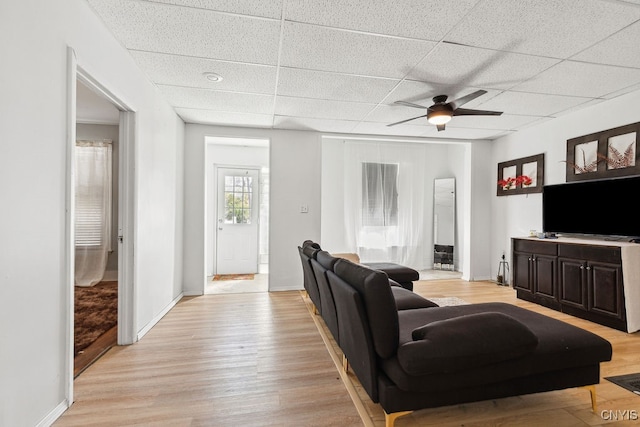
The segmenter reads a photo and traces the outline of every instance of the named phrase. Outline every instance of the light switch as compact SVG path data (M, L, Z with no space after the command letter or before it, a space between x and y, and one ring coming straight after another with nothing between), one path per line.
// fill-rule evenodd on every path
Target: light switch
M300 213L308 213L309 211L308 205L304 204L306 205L301 205L300 208Z

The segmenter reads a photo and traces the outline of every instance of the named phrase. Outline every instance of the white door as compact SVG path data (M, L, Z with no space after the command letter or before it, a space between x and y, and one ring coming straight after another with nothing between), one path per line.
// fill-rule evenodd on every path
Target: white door
M216 231L216 274L245 274L258 272L258 251L259 231L258 227L259 209L259 170L243 168L217 168L217 183L218 193Z

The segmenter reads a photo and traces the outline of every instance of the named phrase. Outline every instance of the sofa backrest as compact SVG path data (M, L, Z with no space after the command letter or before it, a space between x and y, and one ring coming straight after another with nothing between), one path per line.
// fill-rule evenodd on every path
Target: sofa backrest
M337 343L340 344L338 322L333 294L329 285L326 273L333 270L333 266L338 259L333 257L327 251L318 251L315 258L310 261L314 272L320 295L322 307L321 315Z
M332 271L328 270L326 274L335 302L340 341L339 346L349 362L350 368L355 374L359 381L374 403L378 403L378 383L379 369L377 363L377 358L374 348L366 311L363 299L358 291Z
M298 248L301 260L303 272L303 285L315 307L321 313L322 311L320 294L314 272L310 261L315 258L316 254L320 249L308 244Z
M355 289L362 300L375 351L380 358L386 359L396 354L399 338L399 323L396 303L392 293L388 278L384 272L372 269L341 258L334 264L334 272L343 280Z

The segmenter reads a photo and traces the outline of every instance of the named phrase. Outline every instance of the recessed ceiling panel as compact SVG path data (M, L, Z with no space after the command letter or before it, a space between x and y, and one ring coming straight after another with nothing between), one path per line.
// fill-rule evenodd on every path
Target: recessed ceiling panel
M304 118L283 116L275 116L274 121L274 128L283 129L306 130L310 130L322 132L328 132L351 133L357 122L353 121L339 120L332 120L308 118Z
M581 61L629 67L640 68L640 30L640 21L624 29L619 32L579 53L570 59Z
M238 113L215 111L203 109L181 108L175 108L176 113L187 123L223 125L233 125L270 128L272 126L273 118L271 115Z
M386 34L426 40L439 41L473 6L478 0L463 0L449 1L433 0L411 1L383 0L321 1L288 0L286 4L285 18L289 20L316 24L324 26L358 30L380 34Z
M458 87L471 86L486 89L507 89L537 74L559 62L560 60L487 49L476 48L447 43L442 43L419 64L411 74L412 79L437 83Z
M360 120L364 118L368 112L375 108L375 104L338 101L322 100L307 98L298 98L282 96L278 96L276 100L275 114L285 116L294 116L310 118L346 120Z
M465 17L460 25L446 36L446 40L469 45L556 58L567 58L577 53L634 22L640 18L640 8L615 1L589 0L532 0L524 1L502 0L485 0L480 2L473 12Z
M253 0L152 0L161 3L165 3L196 8L204 9L255 16L279 19L281 17L282 5L282 0L257 1Z
M313 98L329 100L350 101L368 103L379 103L400 80L369 77L340 74L289 68L281 68L278 82L277 94L287 96Z
M219 90L271 94L275 93L277 67L271 66L222 61L182 56L138 51L131 51L132 55L138 64L151 80L157 84L181 86ZM214 72L222 77L221 82L213 82L207 79L203 73Z
M527 81L511 89L518 91L586 97L599 97L632 85L640 83L640 69L625 68L571 61L565 61Z
M212 90L171 86L163 86L158 86L171 105L177 108L185 108L206 109L220 111L244 113L271 114L273 109L273 96L269 95L239 93L216 91Z
M95 8L119 40L130 49L227 60L273 65L277 64L280 29L280 21L234 15L204 10L143 1L107 0L90 0L91 5Z
M537 116L551 116L558 112L583 104L590 100L586 98L553 95L547 95L531 93L508 91L510 92L504 92L481 104L478 108L497 111L507 111L511 114Z
M435 45L435 43L417 40L412 40L340 30L317 26L287 22L284 31L281 65L288 67L312 69L370 76L400 78L404 77Z

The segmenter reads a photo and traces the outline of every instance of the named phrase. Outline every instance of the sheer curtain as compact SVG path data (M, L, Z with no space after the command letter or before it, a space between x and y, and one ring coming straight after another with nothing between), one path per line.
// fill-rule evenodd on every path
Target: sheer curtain
M344 175L345 187L344 197L346 241L352 251L357 252L363 262L385 261L398 263L420 269L426 266L425 251L426 243L425 228L430 221L424 213L426 196L424 162L426 150L418 144L386 143L350 141L345 141Z
M101 281L105 272L108 254L110 250L111 221L112 177L112 143L109 139L102 141L76 141L76 147L75 164L76 168L75 185L75 205L76 211L75 234L75 286L93 286Z

